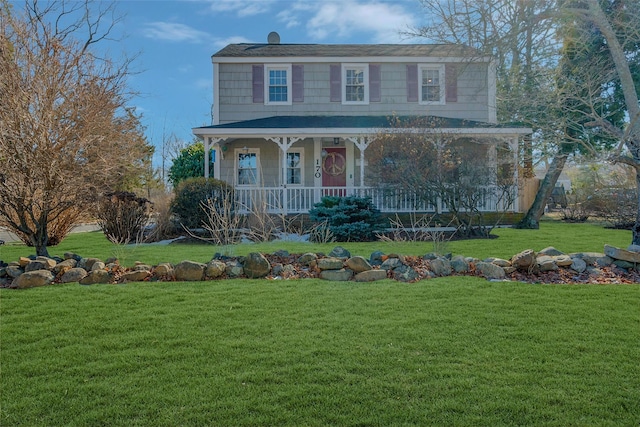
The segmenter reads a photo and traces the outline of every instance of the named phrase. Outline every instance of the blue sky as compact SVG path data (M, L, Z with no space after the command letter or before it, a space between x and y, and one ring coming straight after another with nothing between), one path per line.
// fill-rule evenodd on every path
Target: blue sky
M230 43L258 42L266 43L269 32L278 31L282 43L318 43L337 44L360 43L420 43L426 41L402 36L401 32L425 22L419 0L164 0L116 0L116 12L123 17L113 33L119 41L102 47L108 48L112 57L118 57L121 52L138 56L134 64L138 73L130 78L129 86L141 94L131 102L142 115L149 141L157 147L154 163L157 167L160 162L159 148L164 137L174 134L178 139L189 142L193 140L191 128L210 124L212 96L212 74L211 55ZM17 9L22 2L12 1Z
M416 39L410 40L400 34L403 30L420 24L423 13L418 0L375 1L357 0L216 0L203 1L183 0L162 1L141 0L119 0L116 9L124 15L123 27L127 35L121 47L128 53L140 53L135 66L142 72L131 79L130 85L142 95L133 102L142 115L149 140L159 148L164 135L174 134L181 140L192 141L191 128L210 124L212 96L212 76L211 55L229 43L257 42L265 43L269 32L278 31L282 43L388 43L424 42ZM154 164L160 160L157 152Z

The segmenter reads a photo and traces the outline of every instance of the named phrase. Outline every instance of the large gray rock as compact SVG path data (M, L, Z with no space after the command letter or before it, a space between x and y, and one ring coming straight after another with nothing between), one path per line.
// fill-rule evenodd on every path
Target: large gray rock
M555 248L551 246L550 246L539 251L539 254L550 256L555 256L564 255L564 253Z
M23 274L24 274L24 269L22 268L18 265L10 265L6 267L6 274L10 277L14 279L18 277Z
M244 269L241 263L237 261L233 260L231 261L226 262L225 273L226 273L228 277L232 278L237 277L244 275Z
M334 281L346 281L350 280L353 276L353 271L349 269L343 269L337 270L324 270L320 272L320 278L325 280Z
M124 273L121 277L122 282L140 282L145 280L153 274L148 270L135 270Z
M328 257L333 257L345 259L350 258L351 256L350 252L344 248L340 246L336 246L328 255Z
M211 278L216 278L221 277L225 273L226 269L226 265L224 262L213 259L207 264L205 272L205 276Z
M376 251L372 253L371 253L369 261L372 266L378 266L382 264L383 260L384 253L380 251Z
M325 258L317 259L317 267L321 270L339 270L343 268L344 263L342 259L334 257L329 257Z
M536 262L536 256L535 252L531 249L527 249L515 255L511 259L511 265L516 268L522 270L527 270L531 268Z
M87 276L86 270L82 268L73 267L64 272L64 273L60 278L60 282L63 283L79 282Z
M387 270L372 269L372 270L363 271L355 275L354 280L358 282L368 282L382 280L387 278Z
M380 266L381 269L386 270L392 270L399 267L403 265L401 261L397 258L387 258Z
M539 269L541 272L558 270L558 266L556 264L554 260L554 257L545 255L541 255L537 257L537 265Z
M202 263L200 263L186 260L181 262L175 266L174 271L175 277L177 281L201 281L203 278L206 265Z
M247 255L244 260L243 266L244 270L244 274L249 278L259 278L266 277L271 271L271 266L269 262L261 253L254 252Z
M588 266L598 266L602 267L607 266L612 264L613 259L603 253L591 252L580 252L569 255L573 258L579 258L585 261Z
M568 255L559 255L557 256L552 256L552 258L557 266L562 267L570 267L573 262L572 258Z
M373 269L371 265L364 257L359 256L355 256L348 259L345 264L349 269L353 270L356 274Z
M162 263L157 265L153 271L154 274L159 277L164 277L173 278L174 276L174 270L173 266L169 263Z
M37 287L44 286L48 285L52 283L55 277L51 271L47 270L37 270L23 273L13 282L13 286L21 289Z
M100 270L104 270L106 266L104 262L100 261L95 261L91 266L89 270L90 271Z
M443 257L438 258L434 259L429 262L429 267L432 272L437 276L448 276L452 274L453 269L449 260Z
M492 263L482 262L476 263L476 270L486 277L488 279L493 280L500 279L504 279L506 276L504 269Z
M50 258L46 257L37 257L36 260L31 261L24 267L26 272L30 272L40 270L53 270L56 265L56 261Z
M457 273L464 273L468 272L470 268L470 264L469 262L464 256L460 255L455 255L450 262L452 269Z
M573 258L572 259L572 263L570 266L571 269L579 273L580 273L584 272L587 268L587 263L582 259L575 257Z
M91 271L93 266L96 262L102 262L100 259L96 258L87 258L80 261L80 262L84 261L84 267L87 271Z
M304 254L298 258L298 263L304 266L308 266L313 262L315 262L318 258L318 256L314 253L306 253Z
M619 260L626 261L632 263L640 263L640 253L618 248L605 244L604 247L604 254L614 259Z
M105 270L92 270L86 276L78 282L83 285L104 284L111 283L112 277L110 273Z
M74 258L69 258L62 261L55 266L53 270L55 273L59 273L59 272L64 270L68 271L68 270L76 267L77 266L77 262Z
M419 277L418 273L412 268L406 265L400 265L400 266L392 270L392 274L394 279L399 281L406 282L411 282L416 281Z

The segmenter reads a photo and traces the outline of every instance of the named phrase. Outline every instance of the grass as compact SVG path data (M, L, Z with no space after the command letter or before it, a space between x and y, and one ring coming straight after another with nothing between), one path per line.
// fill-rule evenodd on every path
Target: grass
M144 283L132 285L58 286L19 291L0 290L2 359L0 426L92 425L133 426L213 425L220 426L269 425L314 426L347 425L639 425L640 413L640 286L562 286L495 283L475 278L457 277L425 281L410 285L389 281L364 284L327 282L316 280L287 281L243 280L191 283Z
M159 245L138 245L120 246L108 242L101 232L71 234L58 246L49 248L50 255L60 255L67 251L75 252L83 256L105 259L116 255L124 266L132 266L136 260L151 264L166 262L178 263L183 260L190 260L200 262L208 262L216 252L236 256L254 252L271 253L280 249L285 249L292 253L316 252L321 251L327 253L338 244L345 247L355 255L369 256L372 251L379 250L388 253L398 253L406 255L423 255L434 250L432 242L403 242L399 243L389 242L343 243L316 244L293 242L274 242L220 247L204 244L175 244L168 247ZM616 246L626 248L631 240L631 231L606 229L597 224L567 224L556 221L543 221L539 230L519 230L508 228L498 229L493 232L499 238L458 241L451 241L445 245L451 253L480 258L495 257L508 258L525 249L540 250L548 246L554 246L560 250L568 253L581 251L602 252L605 243ZM10 261L34 253L33 249L20 244L0 245L0 259Z

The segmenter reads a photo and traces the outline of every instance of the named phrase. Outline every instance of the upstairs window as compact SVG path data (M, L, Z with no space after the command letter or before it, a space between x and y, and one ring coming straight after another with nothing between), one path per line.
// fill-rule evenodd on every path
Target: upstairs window
M265 82L265 96L266 104L276 104L291 105L291 66L272 66L266 65Z
M444 104L445 89L444 66L419 66L420 90L420 104Z
M369 93L368 88L369 80L368 71L369 69L368 64L345 64L343 67L343 78L344 86L342 91L343 95L342 101L346 104L369 104Z

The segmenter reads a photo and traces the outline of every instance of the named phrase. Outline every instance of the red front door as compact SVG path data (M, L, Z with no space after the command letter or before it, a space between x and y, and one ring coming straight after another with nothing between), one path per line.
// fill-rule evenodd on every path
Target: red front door
M336 148L323 148L327 155L322 158L322 183L323 187L346 187L346 149L343 147L338 147ZM345 196L345 190L325 190L324 194L328 195Z

